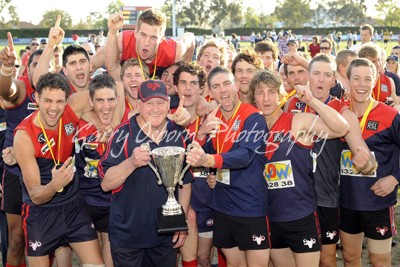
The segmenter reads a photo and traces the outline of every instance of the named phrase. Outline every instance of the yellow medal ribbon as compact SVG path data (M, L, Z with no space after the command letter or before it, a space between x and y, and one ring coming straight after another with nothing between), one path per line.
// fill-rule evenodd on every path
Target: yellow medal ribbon
M374 102L375 103L374 99L371 99L369 104L363 116L361 121L360 122L360 126L362 133L364 130L366 121L368 117L370 112L371 112ZM350 105L350 110L352 110L351 103Z
M62 125L62 116L60 119L59 124L58 143L58 152L57 150L58 157L56 162L56 160L52 149L51 144L43 125L40 119L40 112L38 112L38 121L40 125L41 129L43 133L48 147L54 162L55 166L59 165L60 163L61 144ZM57 192L60 193L64 190L64 187L58 189Z
M139 62L139 63L142 73L143 79L146 80L144 73L142 62L139 54L136 48L137 57ZM153 75L150 79L154 80L155 78L157 65L157 61L158 49L156 51L155 59L155 63L154 68Z
M220 149L219 144L220 127L218 127L217 136L216 134L217 151L218 154L223 152L222 151L225 143L226 142L222 142L222 145ZM228 129L230 129L235 118L236 114L238 111L241 105L241 103L240 101L234 112L232 116L229 121ZM221 120L222 118L222 112L220 118Z

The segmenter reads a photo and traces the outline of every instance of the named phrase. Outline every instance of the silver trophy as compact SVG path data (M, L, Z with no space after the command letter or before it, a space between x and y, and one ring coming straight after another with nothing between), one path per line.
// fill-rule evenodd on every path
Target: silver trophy
M181 204L178 203L174 195L174 192L177 184L181 185L183 184L182 180L184 175L190 166L187 164L185 168L182 170L186 152L185 148L174 146L168 146L166 147L162 147L155 149L150 152L155 163L156 167L150 162L148 164L157 176L159 185L163 184L168 193L168 198L166 203L162 205L162 209L159 213L158 218L159 233L164 233L187 230L186 218L183 210ZM194 147L191 143L186 150L188 151ZM145 144L150 149L149 144Z

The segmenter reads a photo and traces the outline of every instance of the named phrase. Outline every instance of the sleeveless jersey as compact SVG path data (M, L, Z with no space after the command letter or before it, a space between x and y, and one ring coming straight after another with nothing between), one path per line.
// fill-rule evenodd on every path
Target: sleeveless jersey
M266 151L265 155L267 159L264 172L264 177L268 184L268 201L269 209L268 214L271 221L280 222L287 222L303 218L316 210L316 202L314 190L312 167L312 158L310 154L312 147L303 145L295 141L291 133L292 122L294 114L284 112L275 123L271 129L268 135Z
M156 68L156 76L161 77L163 71L173 64L175 63L176 51L176 41L172 39L163 39L159 45L156 59L150 63L146 63L149 69L150 77L152 76L155 66ZM134 33L135 32L131 30L127 30L122 32L122 46L123 46L122 50L121 63L131 58L139 58L136 50L136 39Z
M35 125L33 121L39 111L36 111L20 123L14 131L23 130L30 136L34 148L36 160L40 170L41 184L44 185L48 184L52 178L51 172L55 165L49 148L41 128ZM68 104L62 116L62 123L61 140L62 144L60 153L58 153L58 146L59 134L58 125L56 130L45 130L53 152L57 161L57 155L60 154L60 164L62 164L68 157L73 156L74 146L73 139L75 135L75 130L79 120ZM73 200L78 196L79 182L75 171L74 178L64 189L61 193L57 193L50 201L39 206L43 207L52 207L62 205ZM32 205L36 205L31 200L21 176L23 203Z

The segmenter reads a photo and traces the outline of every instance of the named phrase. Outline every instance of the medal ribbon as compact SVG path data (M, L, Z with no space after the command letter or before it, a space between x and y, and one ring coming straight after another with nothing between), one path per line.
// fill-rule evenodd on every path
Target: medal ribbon
M139 62L139 63L142 73L143 79L146 80L144 73L142 62L139 54L136 48L137 57ZM157 61L158 49L156 50L155 63L154 68L153 75L150 79L154 80L155 78L157 65Z
M45 138L47 145L48 146L52 157L55 165L61 164L60 163L60 159L61 147L60 149L61 143L62 125L62 118L60 118L59 124L58 143L58 149L57 153L58 158L56 162L56 160L52 149L51 144L49 140L46 132L42 123L40 119L40 112L38 112L38 119L40 126Z
M371 112L374 102L375 103L374 99L371 99L369 104L363 116L361 122L360 120L360 125L362 133L364 132L365 125L367 118L368 117L370 112ZM350 105L350 110L352 110L351 103Z
M220 134L220 127L218 127L218 129L216 137L217 153L222 153L225 142L222 142L222 145L220 149L219 143L220 144L219 140ZM232 116L229 120L228 128L230 131L232 124L235 120L236 115L241 105L241 103L240 101L234 112ZM221 112L220 119L222 119L222 114Z

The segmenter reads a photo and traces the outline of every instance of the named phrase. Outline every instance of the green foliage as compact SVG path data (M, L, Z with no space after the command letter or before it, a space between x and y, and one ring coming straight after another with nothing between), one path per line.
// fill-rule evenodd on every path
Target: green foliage
M70 15L70 14L63 10L56 9L52 10L44 11L43 18L40 22L39 25L46 28L50 28L54 26L58 15L60 15L61 16L60 27L64 29L71 28L72 24L72 19Z
M400 4L398 0L378 0L376 5L376 9L379 15L379 17L378 22L383 25L386 26L400 26L400 8L399 6Z
M336 25L341 25L350 26L359 25L363 23L366 17L366 6L363 0L336 0L329 2L329 10L330 16L332 21L336 22Z
M12 0L0 0L0 27L3 28L8 28L13 27L19 23L19 18L17 10L15 6L11 4Z
M275 9L275 14L279 20L284 23L285 27L301 27L305 23L310 21L312 16L312 12L310 8L310 0L283 0L285 1L279 0L278 5Z
M116 1L113 1L108 5L107 10L108 15L109 15L120 12L121 8L125 5L124 4L123 2L119 0L114 0Z

